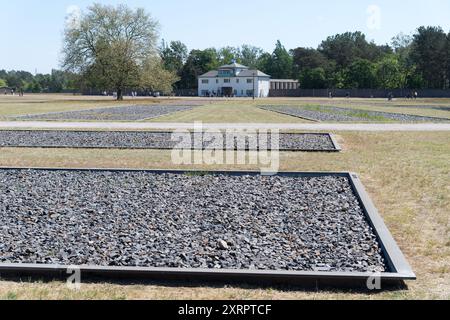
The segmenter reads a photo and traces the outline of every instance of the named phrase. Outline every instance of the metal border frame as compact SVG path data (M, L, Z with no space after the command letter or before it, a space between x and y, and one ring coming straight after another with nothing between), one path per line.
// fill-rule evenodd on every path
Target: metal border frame
M31 148L54 149L79 149L120 150L180 150L168 147L136 147L130 146L118 147L104 147L96 146L98 147L86 146L85 147L79 146L45 146L47 145L39 146L28 145L26 146L0 146L0 148ZM88 132L93 133L99 132L106 133L110 132L125 133L142 133L169 134L177 130L167 131L150 131L128 130L84 130L76 129L72 130L44 129L19 129L15 130L7 129L0 129L0 133L5 132L18 132L16 131L25 132L61 132L84 133ZM327 136L329 137L334 148L332 149L299 149L281 148L276 151L285 152L304 152L313 153L318 152L327 153L325 152L333 153L342 151L342 149L338 143L334 134L330 133L320 133L298 132L280 132L279 135L314 135ZM218 149L216 150L229 151L259 151L252 149L241 150L233 149L235 150ZM185 150L198 151L209 150L207 149L201 149L191 148L189 149L182 149ZM268 149L267 151L272 151L272 149ZM218 134L223 132L217 131Z
M306 177L315 177L332 176L348 178L354 192L366 216L368 223L374 230L386 261L389 271L377 274L372 273L352 272L271 271L222 269L218 270L210 269L193 269L171 268L79 266L78 267L83 277L121 278L132 279L141 278L145 279L203 281L207 280L227 282L238 281L248 283L254 282L258 284L267 283L280 283L306 285L356 286L367 284L368 279L378 276L383 284L397 285L407 280L416 280L416 276L393 238L366 191L357 174L349 172L280 172L277 176ZM81 169L71 168L67 169L43 168L24 168L0 167L0 170L70 171L87 172L139 172L159 174L169 173L176 174L220 174L236 176L243 175L261 175L256 171L206 171L184 170L157 170L103 169ZM16 263L10 264L0 263L0 275L16 275L67 276L67 270L74 266L35 264L20 264Z
M263 110L269 112L277 113L280 114L288 116L305 120L313 122L319 123L322 121L315 119L302 116L294 115L293 115L289 113L277 110L269 110L264 108L264 106L257 106L258 109Z

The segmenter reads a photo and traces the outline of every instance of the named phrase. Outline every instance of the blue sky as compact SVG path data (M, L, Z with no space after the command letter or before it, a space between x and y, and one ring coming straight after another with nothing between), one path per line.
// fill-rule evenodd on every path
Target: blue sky
M140 0L118 1L98 1L104 4L126 3L132 7L145 7L161 24L160 35L167 40L181 40L191 49L195 48L220 47L228 45L237 46L247 42L272 52L276 40L280 39L287 48L294 48L299 46L316 47L327 36L342 32L359 30L378 43L386 43L399 32L412 33L419 25L441 25L446 31L450 31L450 0L369 0L239 0L216 1L206 0ZM19 69L33 72L48 72L53 68L59 68L60 54L65 17L69 6L75 6L84 9L94 2L86 0L17 0L13 1L1 1L0 14L1 44L0 49L0 69Z

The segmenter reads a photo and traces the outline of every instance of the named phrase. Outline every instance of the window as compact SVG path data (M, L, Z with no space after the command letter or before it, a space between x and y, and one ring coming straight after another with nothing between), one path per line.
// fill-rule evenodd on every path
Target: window
M253 84L253 79L247 79L247 83L251 84L252 82Z
M216 84L220 83L219 82L219 79L216 79Z
M208 84L209 82L209 80L207 79L203 79L202 82L202 84Z
M239 80L241 79L236 79L236 83L239 83Z
M219 76L222 77L228 77L232 76L233 72L232 70L219 70Z
M230 79L224 79L224 83L230 83Z

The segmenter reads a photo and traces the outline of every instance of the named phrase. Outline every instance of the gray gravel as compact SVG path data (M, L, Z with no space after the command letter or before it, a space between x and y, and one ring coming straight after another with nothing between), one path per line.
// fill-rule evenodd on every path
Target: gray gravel
M313 177L207 175L140 172L16 170L0 170L0 262L76 265L243 269L307 271L383 271L387 270L376 236L367 221L347 178L331 176Z
M58 112L43 114L39 114L16 117L16 119L23 120L84 120L101 121L114 120L118 121L122 120L124 121L128 120L132 121L149 119L177 112L192 110L196 106L181 106L145 105L134 105L136 106L115 107L76 111L62 112Z
M450 111L450 106L446 106L442 105L443 106L433 105L401 105L397 104L393 105L387 104L388 105L380 104L374 104L374 106L379 107L384 107L388 108L392 107L399 108L420 109L430 109L442 111Z
M73 148L127 148L131 149L135 148L150 149L171 149L180 145L181 138L172 141L172 132L145 132L123 131L67 131L45 130L27 131L29 130L2 130L0 133L0 147L50 147ZM280 134L280 150L313 151L332 151L336 149L329 134ZM209 134L204 134L204 138L203 148L215 148L226 149L226 135L218 133L218 139ZM270 135L268 141L258 141L257 149L261 146L268 150L272 149ZM236 136L240 139L245 139L245 148L249 150L248 137L241 135ZM182 148L191 148L200 149L191 144L181 144ZM189 134L187 136L188 141L193 141L193 135ZM234 142L232 147L237 148L237 142Z
M308 107L280 106L260 106L260 108L265 110L282 113L296 117L304 118L319 121L338 121L336 122L344 121L348 122L363 121L387 121L385 120L404 122L448 122L450 119L433 117L429 117L406 114L382 112L378 111L360 110L356 109L328 106L315 106L314 109L320 109L318 110L308 109Z
M315 121L344 121L349 122L362 121L366 121L366 119L349 116L340 114L320 112L311 110L304 109L300 107L288 106L260 106L261 109L288 115L296 117L303 118Z

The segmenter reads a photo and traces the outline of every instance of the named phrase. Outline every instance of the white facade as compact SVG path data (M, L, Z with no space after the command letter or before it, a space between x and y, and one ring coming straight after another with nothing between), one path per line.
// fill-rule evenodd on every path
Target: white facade
M263 73L257 70L251 70L247 67L235 63L233 64L220 67L219 70L211 71L199 77L198 82L198 92L199 96L223 96L246 97L268 97L270 88L270 76Z

